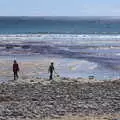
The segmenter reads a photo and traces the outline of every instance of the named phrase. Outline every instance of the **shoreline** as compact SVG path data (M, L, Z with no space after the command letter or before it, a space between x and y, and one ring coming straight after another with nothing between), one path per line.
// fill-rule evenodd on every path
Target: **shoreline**
M20 69L19 75L20 79L25 78L23 79L28 79L35 78L33 79L40 78L45 79L49 78L48 69L49 66L51 62L54 62L54 65L57 73L60 77L61 78L75 79L79 78L88 79L90 75L96 77L94 78L101 81L102 80L108 80L115 79L119 79L119 74L113 71L109 70L108 71L103 68L99 66L99 64L82 59L81 60L75 59L64 58L60 56L42 56L44 55L38 56L40 55L32 56L27 56L23 55L25 56L4 56L0 58L0 69L1 67L0 76L0 80L3 81L7 80L11 80L13 79L13 75L12 68L13 60L16 59L19 65ZM53 76L56 77L56 76L57 75Z

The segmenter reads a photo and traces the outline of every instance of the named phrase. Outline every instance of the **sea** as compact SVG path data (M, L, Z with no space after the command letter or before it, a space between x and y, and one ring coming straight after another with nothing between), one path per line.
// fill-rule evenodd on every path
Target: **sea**
M54 61L56 71L63 77L78 78L87 78L90 76L94 76L96 79L101 80L119 79L120 75L120 19L111 17L24 17L26 16L20 17L11 17L8 16L4 17L0 17L0 60L7 59L12 57L16 57L18 61L22 59L26 60L30 60L39 59L42 57L46 57L46 59L53 58L57 58L60 62ZM39 75L42 76L46 77L43 75Z

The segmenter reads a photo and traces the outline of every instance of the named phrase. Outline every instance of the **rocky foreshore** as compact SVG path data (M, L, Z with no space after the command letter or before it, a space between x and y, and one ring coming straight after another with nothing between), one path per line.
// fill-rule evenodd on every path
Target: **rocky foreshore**
M4 83L0 84L0 120L39 120L47 118L59 118L63 116L71 115L76 116L88 116L92 115L96 116L99 115L116 114L120 114L120 82L119 80L113 81L91 82L81 82L76 80L72 81L65 80L57 81L46 81L47 84L43 84L42 82L34 82L34 80L31 80L31 83L26 82L24 83L16 82Z

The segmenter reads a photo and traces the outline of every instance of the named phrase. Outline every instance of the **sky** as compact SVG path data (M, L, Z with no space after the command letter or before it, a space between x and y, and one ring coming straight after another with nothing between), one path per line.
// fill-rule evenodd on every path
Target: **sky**
M0 16L120 16L120 0L0 0Z

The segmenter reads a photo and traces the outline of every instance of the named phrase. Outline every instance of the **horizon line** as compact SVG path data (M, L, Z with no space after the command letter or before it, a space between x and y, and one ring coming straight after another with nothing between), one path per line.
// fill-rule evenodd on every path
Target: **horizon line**
M120 20L120 16L0 16L0 19L8 18L12 19L13 18L17 18L25 20L30 19L40 19L38 18L45 20L64 20L62 19L67 20L87 20L85 19L94 20L96 19L101 20Z
M60 16L62 15L59 16L55 16L57 15L53 16L49 16L45 15L45 16L31 15L0 15L0 17L113 17L117 18L120 17L120 16Z

